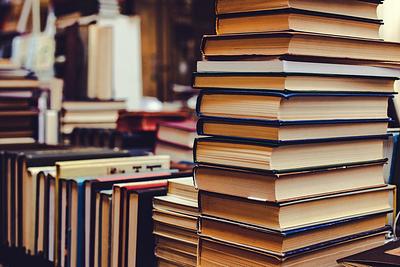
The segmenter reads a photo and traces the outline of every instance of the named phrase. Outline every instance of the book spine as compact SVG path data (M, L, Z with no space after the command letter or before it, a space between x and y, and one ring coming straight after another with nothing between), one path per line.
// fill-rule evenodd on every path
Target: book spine
M199 120L197 122L196 126L196 130L198 135L204 135L204 122L205 122L203 118L199 118Z

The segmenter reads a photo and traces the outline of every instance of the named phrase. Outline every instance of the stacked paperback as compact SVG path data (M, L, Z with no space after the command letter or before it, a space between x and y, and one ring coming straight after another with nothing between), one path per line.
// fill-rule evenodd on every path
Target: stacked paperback
M15 68L4 63L0 68L0 144L15 143L32 143L38 139L39 129L39 100L42 94L42 90L39 87L39 82L31 72L23 69Z
M155 254L157 258L157 262L158 266L196 266L197 258L198 239L197 232L198 208L198 194L193 182L193 177L178 179L172 179L168 181L168 192L166 196L159 196L154 198L153 203L153 215L155 242Z
M120 110L125 110L127 104L123 101L93 101L67 101L63 102L62 111L61 128L61 132L66 135L71 134L74 128L92 128L115 129L117 126L117 122Z
M276 1L242 1L216 0L217 35L204 36L202 50L205 60L198 63L198 71L194 76L194 87L201 89L197 105L199 117L198 133L209 137L196 139L194 150L194 161L198 164L193 173L198 190L200 212L198 266L336 266L338 259L384 244L386 235L390 229L386 224L388 214L392 212L390 201L393 197L394 186L384 185L383 168L386 161L383 156L383 143L386 138L389 119L387 114L388 102L394 92L394 84L400 75L397 71L385 67L400 62L400 44L379 41L379 27L381 23L376 14L377 6L383 1L304 1L300 0Z

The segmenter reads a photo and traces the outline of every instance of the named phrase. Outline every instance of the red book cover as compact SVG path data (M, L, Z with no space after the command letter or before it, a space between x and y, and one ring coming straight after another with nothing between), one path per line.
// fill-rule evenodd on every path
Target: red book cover
M182 121L187 119L188 115L186 112L120 112L119 117L117 123L117 130L124 132L135 132L152 131L156 131L159 123L166 121Z
M130 175L118 176L110 176L97 178L96 180L100 182L108 182L117 181L128 180L137 179L163 177L171 176L173 174L170 172L160 172L154 173L151 172L147 173L138 173Z
M145 189L163 187L167 187L168 183L169 182L165 180L163 181L158 181L140 182L135 182L128 184L122 186L129 191L141 190Z

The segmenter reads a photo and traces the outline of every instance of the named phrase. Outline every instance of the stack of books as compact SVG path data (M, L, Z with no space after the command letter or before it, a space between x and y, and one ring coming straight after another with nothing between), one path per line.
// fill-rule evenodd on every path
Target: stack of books
M197 230L197 222L199 213L198 204L198 193L194 186L193 177L168 180L168 192L166 196L159 196L154 198L153 203L153 214L155 242L155 254L157 258L157 262L158 266L196 266L197 258L198 239Z
M110 17L114 17L119 15L120 13L120 9L119 4L117 0L99 0L99 15L101 16Z
M67 101L62 104L61 132L66 135L71 134L74 128L92 128L115 129L117 126L117 122L120 110L125 110L126 106L124 101Z
M39 115L40 111L39 106L39 100L43 91L39 87L39 82L32 72L23 69L7 67L9 65L0 66L0 120L1 124L0 129L0 144L15 143L32 143L38 139L39 127Z
M131 151L99 148L80 148L34 144L14 145L0 146L0 164L1 168L0 183L2 197L0 201L1 212L0 229L0 243L1 258L7 263L23 266L27 264L24 257L17 256L28 255L54 263L58 266L109 266L104 262L130 262L129 267L134 262L155 262L152 217L152 203L154 195L166 195L167 179L186 177L191 174L178 172L170 169L170 158L166 156L132 156ZM137 253L125 253L137 249Z
M188 120L180 122L160 122L157 135L157 142L155 150L155 154L159 154L161 155L165 154L170 155L173 162L180 163L193 163L193 145L194 141L197 136L196 129L196 122L192 120Z
M198 63L198 71L194 76L194 87L201 90L196 109L200 117L198 132L209 137L196 139L193 158L197 164L194 175L199 192L200 221L198 230L200 235L198 265L206 266L336 266L337 259L383 244L390 227L386 226L387 214L392 212L391 201L394 187L385 185L383 177L383 142L387 137L388 115L388 99L392 97L395 81L400 77L399 72L376 66L387 66L400 62L400 44L378 40L379 21L376 16L376 8L381 1L249 1L217 0L217 35L204 36L202 50L205 60Z

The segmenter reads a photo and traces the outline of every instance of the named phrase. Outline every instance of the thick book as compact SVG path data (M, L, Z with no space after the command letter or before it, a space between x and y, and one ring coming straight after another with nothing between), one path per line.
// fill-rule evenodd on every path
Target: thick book
M391 241L382 246L365 251L359 253L354 255L351 255L347 257L339 259L337 262L345 266L356 266L365 267L369 266L382 267L389 267L400 266L400 241Z
M110 244L111 236L111 222L112 194L112 190L104 190L96 193L96 204L95 211L96 216L95 219L94 246L93 251L94 258L93 260L94 266L108 266L111 253L111 248Z
M235 245L244 246L256 249L260 249L284 257L293 254L297 251L308 247L314 249L350 236L379 229L384 230L386 226L387 213L381 213L365 216L356 217L349 219L336 221L286 232L281 232L227 220L205 216L199 217L199 234L200 236Z
M386 161L383 161L371 162L359 165L348 165L330 168L321 168L308 171L283 173L271 173L263 171L250 171L246 170L204 166L205 165L196 166L194 170L194 177L198 190L251 199L260 199L271 202L284 202L318 196L371 188L385 187L385 183L383 175L383 171Z
M40 252L44 252L44 248L43 244L45 239L43 235L44 229L46 227L52 227L55 225L50 225L49 221L45 222L45 218L50 218L50 216L46 217L44 207L46 205L53 205L55 201L54 200L55 192L54 179L47 179L47 174L55 174L55 166L43 166L41 167L34 167L28 168L28 174L26 178L26 185L23 189L23 195L26 200L23 212L24 218L23 229L23 246L26 250L28 254L33 256L38 254L38 239L39 233L42 237L42 246ZM45 242L48 244L53 237L47 234L46 238L48 242ZM54 206L47 209L52 214L54 214ZM38 201L42 201L40 206ZM48 198L54 198L51 200Z
M198 120L197 127L197 134L202 135L218 137L237 138L260 140L287 141L310 140L332 138L346 137L367 136L382 135L386 134L388 125L391 121L388 119L373 119L351 120L332 120L310 121L282 121L250 119L235 119L212 117L203 117Z
M383 142L387 138L387 134L382 136L342 138L338 138L318 140L307 140L278 142L266 141L256 141L244 139L232 139L209 137L196 139L193 153L195 163L217 166L269 171L275 173L279 173L310 170L318 168L332 167L381 160L383 159Z
M394 84L398 79L398 77L384 77L362 76L345 75L323 74L291 73L235 72L198 72L194 74L193 87L203 89L211 88L215 90L222 89L234 89L261 90L265 90L293 92L357 92L394 93Z
M217 15L224 14L232 14L245 12L264 11L291 8L320 12L331 14L351 16L370 19L378 19L377 12L378 5L382 3L382 0L368 0L364 1L356 0L338 1L330 2L322 0L315 0L311 1L307 0L273 0L269 1L261 0L216 0L216 11Z
M196 187L195 188L194 180L192 176L188 176L188 177L173 179L169 179L168 184L168 195L171 195L197 202L198 200L198 191Z
M165 196L155 197L153 201L153 208L166 211L173 212L190 215L193 216L198 216L199 214L198 201L194 201L172 195L169 195Z
M63 102L62 109L66 112L76 112L95 111L95 112L103 110L111 111L112 110L114 111L125 110L126 106L125 102L123 101L110 101L102 100L104 101L97 100L94 100L90 101L67 101Z
M336 75L345 75L367 77L386 77L390 78L395 77L400 77L400 72L399 70L387 68L353 64L322 63L317 62L294 60L287 60L278 57L257 61L236 60L232 61L227 60L221 61L209 61L203 60L197 62L197 72L202 73L272 73L276 74L283 73L291 74Z
M376 61L395 62L400 61L400 44L397 43L359 38L341 37L329 35L320 35L308 33L292 32L272 32L270 33L233 34L225 35L207 35L203 37L202 52L205 57L210 59L221 57L231 58L229 57L248 56L254 57L267 56L292 56L315 57L330 58L346 60L350 59L363 61L367 60ZM335 49L327 49L327 47L335 47Z
M158 129L157 136L158 140L169 143L189 148L193 148L194 139L197 137L196 130L196 123L193 119L180 122L161 122Z
M198 263L202 266L209 266L218 265L231 267L240 266L263 266L267 265L272 266L337 266L336 259L343 257L379 246L384 244L385 240L385 236L388 232L388 230L377 230L347 237L336 241L314 250L307 248L297 251L290 256L284 257L275 255L262 250L257 250L242 246L237 246L205 238L200 238L199 247Z
M313 33L326 34L379 40L379 28L383 24L382 20L362 18L333 14L311 11L293 8L286 9L280 9L265 11L257 11L228 14L221 14L217 16L216 27L217 34L235 34L261 32L288 31L308 32Z
M171 227L177 228L185 231L189 231L193 233L197 233L198 220L198 216L189 215L184 213L180 213L166 210L153 209L153 213L152 218L155 224L154 231L163 232L163 233L168 232L167 230ZM180 233L183 234L183 232Z
M156 238L154 239L156 240L155 253L157 260L162 260L167 261L173 263L173 266L182 266L195 267L197 260L197 243L190 243L179 239L162 236L155 234ZM162 266L161 264L157 266Z
M252 90L235 90L211 89L209 90L202 90L197 101L197 105L196 110L198 115L211 117L245 119L272 120L292 121L360 119L387 119L388 100L392 96L389 94L382 94L362 93L356 94L335 92L337 93L292 93Z
M153 226L152 217L152 200L154 196L166 195L167 191L167 181L155 181L153 182L132 183L122 184L117 184L113 187L112 236L111 264L114 266L120 264L130 266L155 266Z
M0 88L4 88L8 89L13 88L13 89L30 88L39 88L40 86L40 84L38 80L32 79L0 79Z
M199 192L199 205L201 214L261 227L279 231L287 231L349 218L357 216L362 216L384 212L392 212L390 201L393 197L394 189L393 185L384 187L348 192L286 202L275 203L259 199L254 199L242 198L203 191ZM316 212L315 206L320 207L324 212Z

